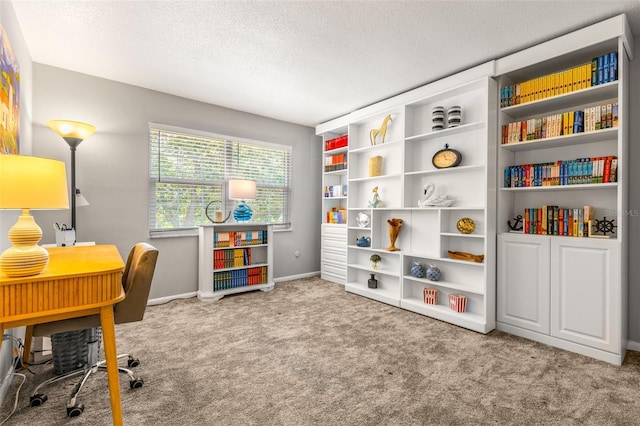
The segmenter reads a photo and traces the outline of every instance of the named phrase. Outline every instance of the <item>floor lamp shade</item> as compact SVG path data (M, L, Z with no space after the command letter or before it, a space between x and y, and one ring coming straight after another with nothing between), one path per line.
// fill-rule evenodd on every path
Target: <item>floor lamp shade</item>
M76 181L76 166L75 155L77 147L82 141L92 135L96 130L95 126L82 122L67 120L49 120L46 124L66 141L70 148L71 154L71 194L74 194L71 198L71 228L76 230L76 206L78 197L74 196L77 194Z
M30 214L30 209L69 209L69 200L65 166L63 162L45 158L16 155L0 155L0 209L22 210L18 220L9 230L8 237L13 245L0 255L0 272L10 277L19 277L35 275L41 272L48 263L49 255L45 249L37 245L42 236L42 231Z
M245 200L254 200L256 197L256 182L249 180L240 180L237 179L233 180L229 180L229 199L232 200L241 200L240 201L234 210L234 217L237 222L242 222L250 220L253 212L250 206L245 203Z

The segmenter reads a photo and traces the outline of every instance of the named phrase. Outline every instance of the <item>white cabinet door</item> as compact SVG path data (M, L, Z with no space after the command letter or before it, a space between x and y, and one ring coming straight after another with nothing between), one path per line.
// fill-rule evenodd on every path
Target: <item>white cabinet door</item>
M498 239L498 298L497 321L544 334L549 334L549 280L550 242L548 238L518 234L499 234Z
M560 338L592 347L617 353L620 349L620 307L622 303L620 291L620 280L618 268L614 265L619 265L619 243L615 240L602 240L571 238L559 238L553 240L551 246L551 335Z

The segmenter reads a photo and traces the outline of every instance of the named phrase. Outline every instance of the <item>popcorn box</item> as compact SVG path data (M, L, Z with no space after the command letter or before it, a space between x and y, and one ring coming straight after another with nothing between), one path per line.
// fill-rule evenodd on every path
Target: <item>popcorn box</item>
M449 295L449 305L451 310L458 312L464 312L466 311L467 299L465 296L456 294L453 294Z
M427 304L432 304L432 305L436 304L437 300L437 296L438 290L434 288L424 288L423 291L424 299L424 303Z

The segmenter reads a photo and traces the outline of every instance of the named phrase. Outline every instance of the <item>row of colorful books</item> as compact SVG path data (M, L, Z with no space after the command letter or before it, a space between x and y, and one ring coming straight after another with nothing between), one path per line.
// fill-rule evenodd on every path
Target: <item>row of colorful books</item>
M228 271L214 272L213 277L213 291L217 291L222 290L266 283L267 281L267 266L260 266L262 267L257 267Z
M213 265L214 269L219 269L237 267L249 265L251 264L251 248L238 248L240 249L217 250L213 251Z
M328 211L326 218L326 223L337 224L343 224L347 223L347 211L345 208L335 207Z
M325 198L340 197L344 197L348 195L348 185L344 184L346 185L333 185L325 186L324 195Z
M560 160L554 163L542 163L515 165L504 169L504 188L511 188L588 184L617 182L617 156L602 157L581 158L573 160Z
M347 169L348 166L347 155L346 153L342 153L333 155L329 156L326 156L325 159L324 171L327 172L342 170Z
M238 247L254 245L267 244L268 236L268 230L252 230L248 231L214 232L214 248Z
M569 111L548 116L509 123L502 126L501 130L501 144L507 144L556 137L578 133L588 132L618 126L618 103L610 103L575 111Z
M546 205L539 208L528 208L524 209L523 222L523 232L526 234L551 235L581 237L586 237L590 236L590 229L594 214L592 206L585 206L582 208L566 208L550 205Z
M603 84L617 80L618 76L617 59L617 52L613 51L593 58L590 62L565 70L501 88L500 93L500 107L506 107L531 102Z

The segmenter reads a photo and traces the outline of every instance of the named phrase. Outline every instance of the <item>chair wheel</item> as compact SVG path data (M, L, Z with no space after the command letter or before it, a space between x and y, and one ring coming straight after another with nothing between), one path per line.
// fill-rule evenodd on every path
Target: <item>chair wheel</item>
M30 397L30 405L33 407L42 405L48 399L47 395L41 394L37 394Z
M135 379L130 381L130 388L133 389L142 387L144 382L143 379L139 378L137 378Z
M127 360L128 367L133 368L131 367L136 367L140 365L140 362L138 358L129 357L128 362Z
M78 404L71 407L67 407L67 416L70 417L76 417L82 414L84 410L84 405L82 404Z

